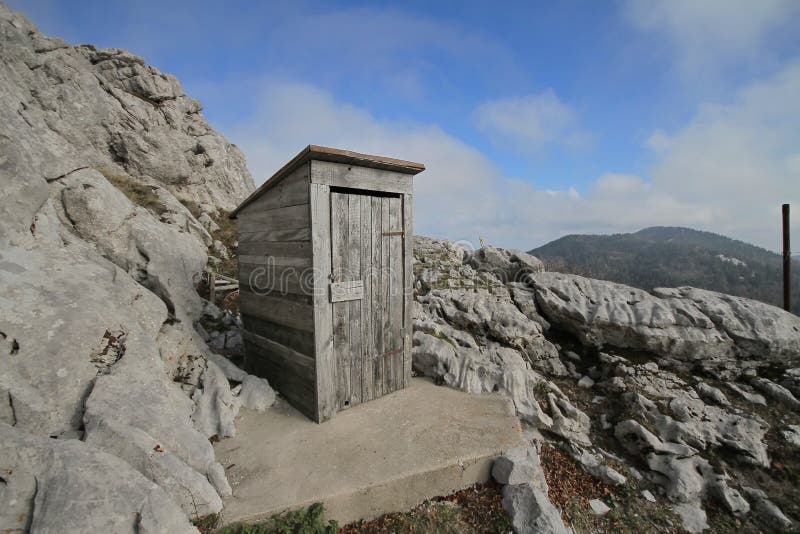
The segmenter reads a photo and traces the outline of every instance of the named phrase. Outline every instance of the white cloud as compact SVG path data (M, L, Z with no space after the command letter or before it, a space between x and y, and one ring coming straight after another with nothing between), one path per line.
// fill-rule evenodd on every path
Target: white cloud
M777 250L780 202L791 202L800 206L800 102L800 65L792 65L774 77L742 89L731 103L702 106L688 125L672 133L656 132L649 143L657 149L649 180L633 175L609 173L597 178L582 195L568 184L556 191L537 189L528 181L505 177L485 155L434 125L382 121L362 109L340 102L315 86L290 82L265 83L260 96L261 105L247 123L228 133L243 148L257 182L263 181L305 145L318 144L424 162L429 169L415 179L415 228L418 233L477 242L478 235L500 246L528 249L568 233L601 233L633 231L651 225L680 225L715 231ZM795 224L795 235L800 235L800 225Z
M687 76L707 75L731 65L761 61L768 53L768 43L779 30L791 32L796 31L796 20L793 24L790 18L800 12L800 4L795 0L623 0L622 12L625 19L643 33L654 34L665 39L680 71Z
M498 99L483 103L475 110L474 117L477 128L491 139L496 145L522 153L536 152L546 145L553 143L561 143L571 146L577 146L586 142L588 136L577 127L576 114L572 108L562 102L551 89L538 94Z
M719 232L748 240L772 249L779 248L779 204L786 202L800 204L800 169L797 164L800 153L800 76L800 61L787 66L774 76L742 88L730 103L703 105L687 125L670 136L660 132L651 137L650 145L658 149L659 158L650 172L655 190L668 191L679 201L708 211L711 218L709 226Z

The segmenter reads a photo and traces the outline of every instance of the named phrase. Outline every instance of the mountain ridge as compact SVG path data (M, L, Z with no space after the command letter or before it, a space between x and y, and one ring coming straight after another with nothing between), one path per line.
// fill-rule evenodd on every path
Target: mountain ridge
M657 287L692 286L755 299L782 307L782 255L763 248L719 234L685 227L653 226L630 233L598 235L573 234L562 237L528 252L542 259L549 270L582 275L630 285L649 291ZM792 278L792 300L794 313L800 313L800 273L795 269Z

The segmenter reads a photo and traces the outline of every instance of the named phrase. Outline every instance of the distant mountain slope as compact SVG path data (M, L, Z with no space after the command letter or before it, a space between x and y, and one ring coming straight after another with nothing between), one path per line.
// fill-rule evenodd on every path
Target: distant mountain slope
M780 255L750 244L713 233L678 227L650 227L631 234L597 235L568 235L529 252L544 261L549 270L579 274L626 284L649 290L655 287L672 287L688 285L756 299L778 306L782 306L782 261ZM800 263L796 262L793 277L793 311L800 314Z

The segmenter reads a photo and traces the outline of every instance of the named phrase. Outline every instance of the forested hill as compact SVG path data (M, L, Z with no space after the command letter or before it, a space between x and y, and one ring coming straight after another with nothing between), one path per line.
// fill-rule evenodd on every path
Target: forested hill
M548 270L577 274L626 284L649 290L655 287L672 287L687 285L756 299L778 306L782 306L782 262L781 255L747 243L709 232L679 227L650 227L631 234L597 235L568 235L529 252L544 261ZM792 283L794 313L800 313L800 262L795 262Z

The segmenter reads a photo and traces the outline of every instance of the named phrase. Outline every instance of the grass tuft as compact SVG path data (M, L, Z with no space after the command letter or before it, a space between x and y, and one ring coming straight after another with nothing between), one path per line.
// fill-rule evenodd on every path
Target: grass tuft
M101 167L96 169L113 185L129 198L131 202L148 210L158 217L166 212L166 207L155 192L153 187L139 183L126 174L120 173L109 167Z

